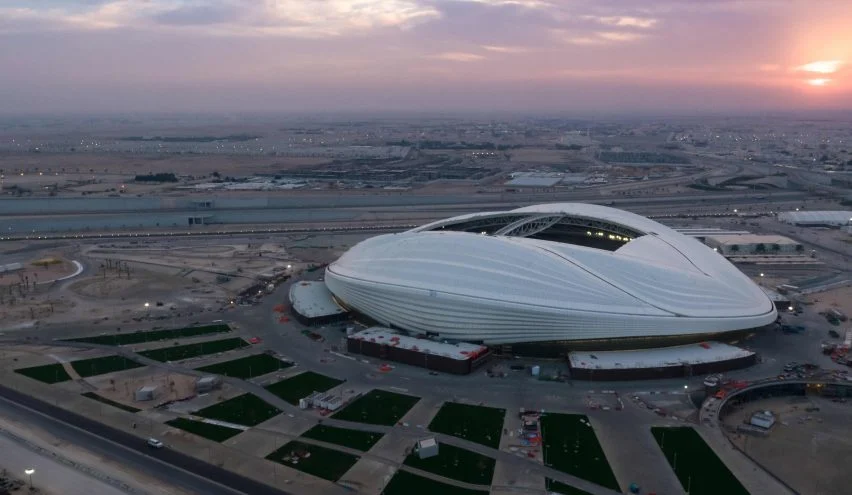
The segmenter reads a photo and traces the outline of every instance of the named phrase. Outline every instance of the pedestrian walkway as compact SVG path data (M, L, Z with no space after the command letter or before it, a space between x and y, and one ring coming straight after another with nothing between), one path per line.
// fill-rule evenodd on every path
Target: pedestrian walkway
M632 483L639 485L644 493L663 493L671 495L685 494L684 490L658 445L651 434L650 425L644 425L631 421L625 421L625 411L609 411L591 415L589 419L609 463L622 489L626 488Z

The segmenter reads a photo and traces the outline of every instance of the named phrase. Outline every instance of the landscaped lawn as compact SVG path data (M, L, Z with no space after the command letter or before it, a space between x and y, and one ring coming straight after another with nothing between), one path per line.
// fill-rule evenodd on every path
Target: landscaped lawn
M439 455L421 460L416 452L412 452L406 459L404 464L448 478L468 483L490 486L494 471L496 461L489 457L471 451L445 444L439 444Z
M335 419L372 424L393 426L421 399L418 397L395 393L376 389L360 397L332 416Z
M130 406L116 402L101 396L93 392L87 392L82 394L83 396L114 407L133 413L140 411L140 409Z
M544 465L620 492L620 488L596 436L585 415L548 413L541 417L541 428L543 440Z
M266 459L286 465L296 469L330 481L336 481L346 473L358 460L357 456L296 441L291 441L266 457Z
M229 326L224 324L211 325L143 332L121 333L69 339L65 339L70 341L106 345L128 345L165 340L173 340L217 333L225 333L231 330Z
M749 493L695 430L691 427L653 427L651 432L670 464L684 489L689 491L690 495L724 494L729 495L749 495Z
M82 377L87 377L142 367L143 365L123 356L114 355L110 356L73 361L70 363L73 369Z
M233 398L207 407L195 412L195 415L211 419L248 426L254 426L279 414L281 411L253 394L248 393Z
M286 401L294 405L298 404L299 400L306 397L314 392L324 392L344 382L343 381L313 372L308 371L267 386L266 389Z
M322 425L317 425L301 435L304 437L335 444L363 451L367 451L377 442L382 438L383 434L334 427Z
M563 483L546 478L546 488L548 492L557 493L564 495L592 495L585 491Z
M14 370L15 372L39 381L50 384L62 382L71 380L71 378L65 370L63 365L57 363L18 369Z
M399 469L381 493L384 495L488 495L489 490L472 490L458 487L442 483L410 473Z
M177 418L164 423L173 427L184 430L189 432L217 442L222 442L230 438L243 432L243 430L183 418Z
M154 360L163 362L172 361L179 361L204 355L220 353L249 346L250 344L241 338L236 338L224 339L170 347L149 350L140 352L139 354Z
M498 448L500 442L504 421L505 409L500 409L482 406L468 405L446 401L429 425L429 430L440 433L444 433L485 445L492 448Z
M273 356L264 353L244 357L224 362L197 368L198 371L243 379L251 378L291 367L293 363L283 361Z

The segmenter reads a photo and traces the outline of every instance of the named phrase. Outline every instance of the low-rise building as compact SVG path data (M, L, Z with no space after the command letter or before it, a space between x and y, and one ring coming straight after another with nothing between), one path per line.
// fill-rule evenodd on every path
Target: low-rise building
M765 235L744 234L740 235L707 235L704 240L705 244L725 256L760 255L789 254L804 253L804 247L797 242L787 237L778 235Z

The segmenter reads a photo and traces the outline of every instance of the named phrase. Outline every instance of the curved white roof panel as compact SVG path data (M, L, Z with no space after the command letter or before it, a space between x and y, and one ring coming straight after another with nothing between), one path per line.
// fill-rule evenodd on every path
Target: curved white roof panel
M480 341L489 344L718 333L761 326L775 321L774 305L756 285L720 255L695 240L642 216L602 206L582 204L551 204L503 212L468 215L435 223L407 232L374 237L356 245L326 269L326 284L340 301L382 323L416 333L429 333L452 339ZM541 228L547 228L562 216L603 222L632 231L638 236L612 250L520 236L486 235L448 230L432 230L481 219L500 218L514 226L526 216L536 219L547 217Z

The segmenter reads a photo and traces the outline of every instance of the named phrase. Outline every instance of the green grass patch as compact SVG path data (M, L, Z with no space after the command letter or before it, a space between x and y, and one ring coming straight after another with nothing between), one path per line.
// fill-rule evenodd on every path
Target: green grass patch
M468 483L490 486L494 471L496 461L489 457L447 444L439 444L439 455L421 460L416 452L411 453L403 463L406 465L448 478Z
M174 427L217 442L222 442L243 432L243 430L183 418L177 418L164 423L170 426Z
M419 476L399 469L381 493L384 495L433 495L437 494L444 495L488 495L489 490L473 490L450 485Z
M253 394L248 393L233 398L207 407L195 412L195 415L211 419L248 426L254 426L263 422L279 414L281 411Z
M350 454L296 441L291 441L266 457L266 459L283 464L306 473L334 482L344 475L357 461L358 457Z
M440 433L444 433L485 445L492 448L499 448L504 421L505 409L501 409L482 406L468 405L446 401L429 425L429 430Z
M322 425L317 425L301 435L304 437L335 444L363 451L368 451L377 442L382 438L383 434L334 427Z
M16 369L15 372L33 379L49 384L58 383L71 380L71 378L65 370L62 364L52 364Z
M703 495L724 493L726 495L749 495L749 493L713 451L692 427L652 427L651 432L670 464L684 489L690 488L690 495Z
M139 352L139 354L154 360L162 362L173 361L179 361L205 355L214 354L242 348L249 346L250 344L241 338L237 337L236 338L224 339L170 347L155 349Z
M111 406L131 413L135 413L140 411L140 409L120 403L111 400L101 396L93 392L87 392L82 394L83 396Z
M293 363L283 361L273 356L264 353L240 358L233 360L197 368L198 371L243 379L251 378L291 367Z
M224 324L211 325L143 332L121 333L69 339L64 339L69 341L105 345L129 345L166 340L171 340L221 333L225 333L231 330L229 326Z
M618 483L586 415L549 413L541 417L541 428L543 440L544 465L614 490L621 491Z
M546 478L546 491L553 493L558 493L562 495L591 495L590 493L575 487L553 480L549 478Z
M373 390L360 397L332 416L335 419L379 425L395 425L421 398L380 390Z
M284 400L292 404L296 405L300 399L304 398L314 392L324 392L344 382L343 381L313 372L308 371L292 377L291 377L273 384L266 387L267 390Z
M110 356L73 361L70 363L73 369L83 378L142 367L145 366L123 356L114 355Z

